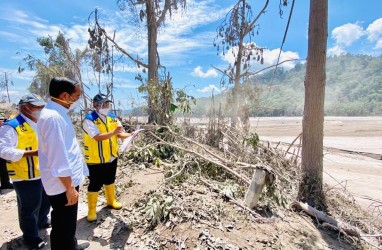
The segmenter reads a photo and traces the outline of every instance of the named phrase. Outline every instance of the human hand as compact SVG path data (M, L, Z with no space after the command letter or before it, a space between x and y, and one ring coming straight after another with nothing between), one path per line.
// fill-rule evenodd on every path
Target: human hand
M66 191L66 195L68 203L64 206L70 206L76 204L78 202L79 194L75 188L73 187L72 187Z
M124 132L124 130L123 126L119 125L119 127L118 125L114 131L113 131L116 136L118 134Z

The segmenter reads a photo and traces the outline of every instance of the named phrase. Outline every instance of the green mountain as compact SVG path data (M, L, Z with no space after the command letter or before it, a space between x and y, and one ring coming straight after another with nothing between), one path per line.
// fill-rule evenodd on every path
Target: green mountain
M378 57L374 57L365 55L347 55L332 57L327 57L327 70L325 106L325 115L330 116L363 116L382 115L382 56ZM278 69L277 71L271 70L266 73L256 76L249 80L245 87L245 93L252 93L248 104L250 108L250 116L301 116L303 112L304 98L304 88L305 64L297 64L293 69L289 70ZM207 114L212 104L211 98L198 98L196 107L193 107L193 112L195 116L203 116ZM220 105L224 111L229 103L227 98L230 94L229 90L228 92L214 97L214 106L216 110Z

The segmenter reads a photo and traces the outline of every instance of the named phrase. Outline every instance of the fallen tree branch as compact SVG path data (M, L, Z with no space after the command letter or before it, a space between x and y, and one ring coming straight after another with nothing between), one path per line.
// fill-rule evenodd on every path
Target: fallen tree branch
M362 238L365 242L373 247L378 250L381 250L382 248L381 246L377 246L377 245L371 242L367 239L366 238Z
M167 127L170 132L187 141L188 142L189 142L196 145L204 150L212 156L221 161L222 162L226 163L226 159L212 152L212 151L208 149L204 146L199 143L196 142L196 141L179 134L176 133L171 130L171 129Z
M373 237L377 238L382 237L382 234L377 234L375 235L361 235L362 238L366 237L365 238L369 237Z
M264 217L261 216L261 215L250 209L236 200L231 196L225 194L225 195L229 200L230 201L241 208L245 210L255 217L256 219L256 221L264 221ZM213 186L213 185L209 183L209 182L202 178L199 179L207 186L213 190L219 193L221 193L221 191Z
M188 161L184 163L182 167L178 172L171 176L165 179L166 183L167 182L171 180L182 173L183 173L184 170L186 166L189 162L190 161Z
M179 149L183 151L191 153L198 156L199 157L216 165L221 167L230 173L234 176L235 176L240 180L247 184L248 185L250 185L250 181L247 177L240 175L240 174L221 163L220 162L209 159L201 154L196 152L179 146L165 141L161 138L155 135L154 133L150 132L149 133L157 139L159 144L168 145L175 148Z
M235 162L240 166L238 167L247 168L264 169L268 171L269 172L274 173L274 169L271 167L267 165L263 164L253 164L242 162Z
M301 209L308 214L313 217L318 218L318 219L327 223L337 228L341 231L345 232L347 235L352 236L359 238L361 237L360 232L360 230L346 223L340 221L326 214L325 213L314 208L305 203L295 201L293 204L297 207Z
M286 151L285 152L284 157L286 157L289 152L290 149L294 144L297 140L298 139L302 136L302 131L290 144Z

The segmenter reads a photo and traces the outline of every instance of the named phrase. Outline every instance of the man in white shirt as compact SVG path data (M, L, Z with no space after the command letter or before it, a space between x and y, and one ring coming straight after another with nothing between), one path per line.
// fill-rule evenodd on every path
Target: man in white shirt
M37 127L36 123L41 111L46 104L40 97L34 94L27 94L20 99L19 106L20 114L6 122L0 129L0 156L8 161L7 164L8 172L13 182L17 197L18 212L18 216L20 228L23 233L23 238L26 245L33 249L40 249L47 245L45 241L38 236L38 228L46 228L51 225L47 216L50 210L50 204L41 182L38 157L37 156L38 142L36 133Z
M52 207L51 218L52 229L50 236L51 250L71 250L84 249L88 247L89 243L78 245L75 235L76 231L77 215L78 211L79 187L88 172L80 147L76 138L75 130L68 114L69 108L77 103L82 93L82 87L76 82L64 77L56 77L51 80L49 87L49 93L51 98L41 113L38 123L39 154L41 177L43 185L48 196Z

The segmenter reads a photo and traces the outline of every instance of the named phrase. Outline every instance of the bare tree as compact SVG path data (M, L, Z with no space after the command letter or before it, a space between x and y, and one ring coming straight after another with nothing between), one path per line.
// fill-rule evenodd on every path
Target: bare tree
M8 73L6 72L4 72L4 76L0 76L0 89L4 89L6 92L7 97L9 104L10 102L9 89L9 85L14 85L12 81L9 81L8 77ZM3 99L3 97L0 98Z
M215 37L214 44L217 48L218 53L222 52L224 54L230 51L233 55L235 60L233 64L223 71L219 70L228 78L228 84L234 84L232 92L232 104L230 112L231 120L231 126L236 128L239 106L238 101L238 97L241 83L245 74L250 70L251 61L256 60L262 63L263 61L263 49L258 47L253 41L255 33L255 25L259 18L264 12L268 6L269 0L266 1L262 9L255 18L253 15L251 5L245 0L239 0L229 12L223 22L217 29L217 36Z
M166 96L172 98L172 89L171 78L161 63L158 51L158 45L157 40L159 28L164 24L167 15L171 16L173 10L177 10L179 7L184 9L186 6L186 0L116 0L121 10L128 10L135 13L139 16L140 21L145 21L147 26L148 57L146 63L133 56L127 51L118 45L115 40L114 37L106 33L105 29L99 24L97 16L96 15L94 27L89 28L89 32L93 41L97 41L99 36L103 36L114 45L118 51L125 55L140 67L144 68L145 73L147 69L147 79L143 79L139 74L136 78L141 81L143 85L139 90L147 92L149 123L162 123L167 120L160 116L165 109L168 117L169 106L163 107L162 105L169 103L168 100L161 100L161 97ZM162 72L162 76L159 76L161 68ZM138 11L136 8L142 8ZM96 10L94 14L98 14ZM96 42L94 45L98 46Z
M243 84L250 75L254 75L251 72L251 62L256 61L263 63L263 48L257 46L254 41L255 34L258 34L258 22L261 15L264 14L270 1L266 0L262 8L256 16L253 15L251 6L247 0L238 0L237 2L229 12L223 22L217 29L217 36L215 37L214 44L217 48L218 53L222 52L224 54L229 52L233 54L235 62L224 70L219 70L223 75L223 79L228 77L228 83L234 85L232 92L232 100L230 114L232 127L236 127L239 114L239 110L247 110L248 108L244 106L240 107L238 100L240 94L244 94L245 91L240 91ZM287 6L287 1L285 0L280 0L280 5Z
M304 201L317 208L325 209L325 198L323 192L323 139L324 117L324 105L326 78L326 61L328 26L328 0L310 0L309 30L308 37L308 52L305 85L305 98L303 122L302 145L302 180L299 192L299 198Z

